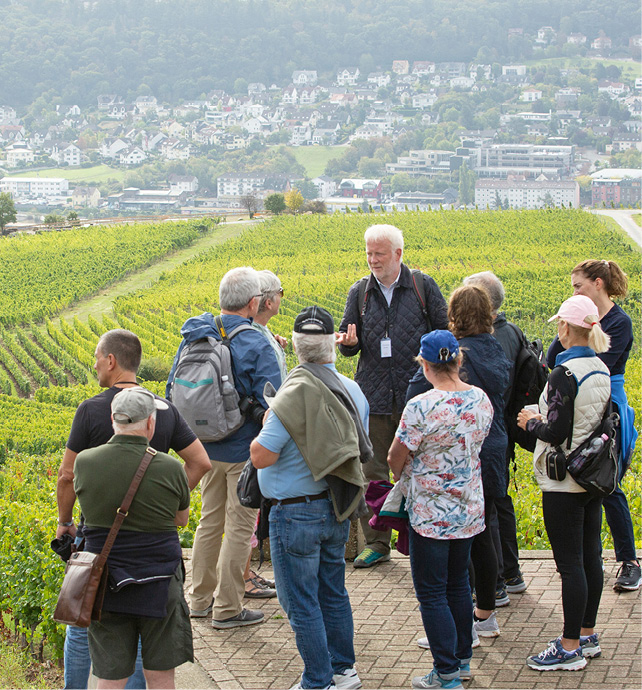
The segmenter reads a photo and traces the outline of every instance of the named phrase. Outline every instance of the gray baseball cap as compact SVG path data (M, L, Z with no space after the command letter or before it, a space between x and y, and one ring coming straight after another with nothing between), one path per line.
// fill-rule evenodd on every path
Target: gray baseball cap
M156 410L164 410L168 409L168 404L162 400L156 397L149 391L141 387L133 387L124 389L117 394L113 399L111 405L112 416L113 420L119 424L130 424L145 420Z

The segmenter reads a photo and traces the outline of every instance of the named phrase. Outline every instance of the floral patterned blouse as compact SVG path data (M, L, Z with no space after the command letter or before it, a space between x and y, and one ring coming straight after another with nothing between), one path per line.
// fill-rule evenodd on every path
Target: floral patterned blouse
M431 390L410 400L404 410L396 435L397 439L412 452L402 471L402 490L406 496L406 506L412 528L420 535L436 539L460 539L472 537L484 530L484 503L479 454L482 444L490 429L493 416L493 408L487 395L479 388L473 386L470 390L456 391Z

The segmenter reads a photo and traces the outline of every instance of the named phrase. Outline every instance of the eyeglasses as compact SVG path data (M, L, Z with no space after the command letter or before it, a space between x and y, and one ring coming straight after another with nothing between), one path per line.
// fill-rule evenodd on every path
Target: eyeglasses
M280 295L282 298L284 295L284 291L283 287L282 287L275 291L266 291L262 293L261 297L266 297L270 295L275 295L273 296Z

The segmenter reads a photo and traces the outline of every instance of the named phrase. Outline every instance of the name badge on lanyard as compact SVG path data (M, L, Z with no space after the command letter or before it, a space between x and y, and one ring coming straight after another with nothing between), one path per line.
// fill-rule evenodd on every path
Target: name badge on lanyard
M380 342L380 350L381 358L392 358L392 347L390 338L382 338Z

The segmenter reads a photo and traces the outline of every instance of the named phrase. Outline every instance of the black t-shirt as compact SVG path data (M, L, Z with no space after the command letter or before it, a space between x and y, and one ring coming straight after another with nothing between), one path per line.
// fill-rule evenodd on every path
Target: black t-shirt
M78 408L74 417L70 434L66 446L73 452L78 453L84 450L102 445L108 442L114 434L111 419L111 403L116 394L124 389L119 387L112 387L93 397L82 402ZM154 396L168 403L169 409L157 411L157 416L155 433L150 442L151 447L162 452L168 452L171 448L178 453L195 441L197 437L172 403L158 396Z

